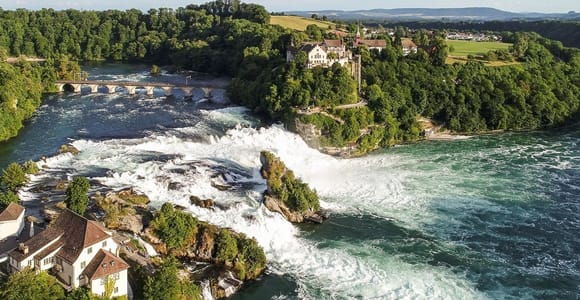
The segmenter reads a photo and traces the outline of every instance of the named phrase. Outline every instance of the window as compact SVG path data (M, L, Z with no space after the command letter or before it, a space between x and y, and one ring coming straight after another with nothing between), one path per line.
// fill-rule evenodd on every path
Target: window
M118 287L115 287L114 290L114 294L118 294L119 290L118 292Z
M86 265L86 262L84 261L80 263L82 264L80 265L81 269L84 269Z
M107 245L107 241L105 240L104 242L103 240L102 247L106 247Z
M32 260L29 260L28 262L28 266L31 267L33 263Z
M92 253L92 247L90 247L87 249L87 253L90 254Z

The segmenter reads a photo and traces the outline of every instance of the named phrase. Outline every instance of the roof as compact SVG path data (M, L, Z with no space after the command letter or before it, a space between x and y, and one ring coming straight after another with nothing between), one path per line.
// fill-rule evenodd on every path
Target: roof
M328 47L342 47L343 45L343 44L342 40L338 39L340 40L324 40L324 44Z
M111 237L100 224L94 221L90 221L83 217L75 213L70 210L66 209L56 220L53 225L60 230L64 232L64 245L57 255L70 262L74 262L81 253L83 249Z
M48 255L54 252L63 246L64 244L63 242L59 240L40 252L35 257L35 258L42 259L46 258Z
M24 207L23 207L18 204L14 203L10 203L6 208L5 210L0 213L0 222L11 221L17 220L21 214L25 211Z
M16 249L9 254L18 261L21 261L38 251L48 244L58 240L57 242L62 244L57 256L71 263L75 261L81 253L83 249L106 239L111 236L101 225L94 221L90 221L83 217L67 209L65 209L53 223L49 225L46 230L36 235L23 244L29 248L28 255Z
M101 249L97 253L85 269L82 274L86 276L91 280L102 278L108 275L114 274L129 268L129 265L121 259L117 257L112 253L108 251Z
M333 33L340 37L344 37L348 36L349 33L347 32L342 31L338 30L335 30Z
M416 48L417 46L412 40L408 39L405 39L401 41L401 44L403 48Z
M309 53L319 45L317 44L303 44L299 49L301 51L305 51L303 52Z
M385 48L387 47L387 43L385 40L381 39L376 39L378 40L361 40L360 39L359 44L369 46L367 47L374 48Z
M60 232L49 227L41 233L34 236L25 242L24 241L24 246L28 247L28 252L29 253L25 254L17 248L9 253L10 256L16 260L20 262L34 254L41 249L47 245L54 242L62 236L62 232Z

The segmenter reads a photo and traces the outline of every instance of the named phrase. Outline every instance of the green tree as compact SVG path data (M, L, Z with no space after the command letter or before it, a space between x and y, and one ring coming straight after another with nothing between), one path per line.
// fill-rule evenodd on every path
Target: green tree
M16 192L17 189L22 186L27 182L26 174L22 168L18 163L12 163L4 170L3 170L1 179L7 191Z
M167 257L156 270L153 276L147 278L143 289L144 299L149 300L168 300L191 299L201 299L201 291L198 286L186 280L179 278L178 273L180 263L174 257Z
M10 191L8 191L4 193L0 192L0 211L7 207L10 203L17 203L19 202L19 198L17 194L9 190Z
M66 192L65 202L68 208L77 213L83 216L89 203L89 198L88 194L90 187L89 181L84 177L74 177L73 181L68 185Z
M5 284L3 284L0 290L0 298L6 300L22 300L26 299L43 300L58 300L64 298L64 291L63 289L53 276L51 276L44 272L37 273L28 268L23 271L15 273L10 276Z

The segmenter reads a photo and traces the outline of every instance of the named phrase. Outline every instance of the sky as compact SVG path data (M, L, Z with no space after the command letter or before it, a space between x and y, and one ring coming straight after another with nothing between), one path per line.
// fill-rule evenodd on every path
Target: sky
M490 7L515 12L557 12L564 13L570 11L580 11L580 0L574 0L407 0L403 1L398 0L295 0L250 0L244 1L263 5L270 11L283 11L302 10L306 11L335 9L344 10L352 10L382 8L415 8L470 7ZM122 9L136 8L146 12L149 8L170 7L183 7L189 4L201 4L209 1L187 0L127 0L121 1L115 0L16 0L0 0L0 7L6 9L25 8L29 9L52 8L59 10L69 8L87 10Z

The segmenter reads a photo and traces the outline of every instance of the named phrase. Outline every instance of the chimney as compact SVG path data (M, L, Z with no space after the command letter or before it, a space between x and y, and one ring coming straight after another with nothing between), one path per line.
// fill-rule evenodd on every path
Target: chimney
M27 255L29 252L29 247L24 244L25 243L20 243L19 246L19 250L25 255Z
M34 222L33 224L32 220L30 220L30 225L29 236L31 239L34 235Z

